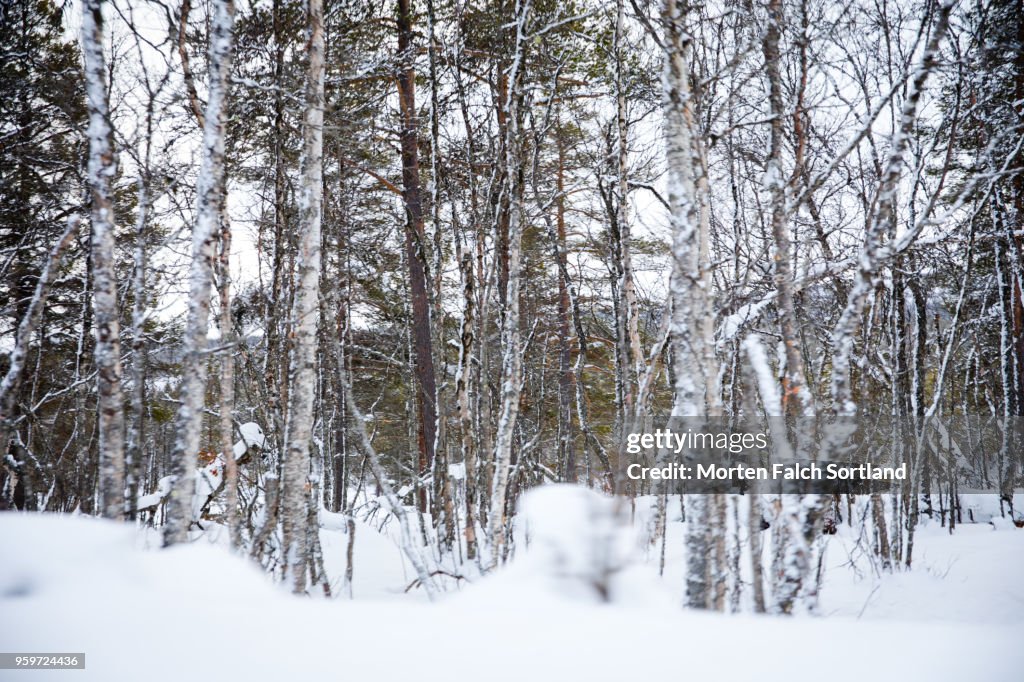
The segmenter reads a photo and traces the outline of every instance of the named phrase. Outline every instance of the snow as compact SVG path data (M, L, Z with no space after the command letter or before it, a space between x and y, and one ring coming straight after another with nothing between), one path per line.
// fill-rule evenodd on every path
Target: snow
M169 476L165 476L159 480L156 492L145 495L140 495L137 500L137 509L142 510L155 506L162 502L170 493L173 483L173 477Z
M195 469L196 486L192 504L192 518L199 518L201 510L210 495L220 487L224 471L224 457L219 454L209 464ZM247 422L238 428L241 438L233 446L233 456L239 458L251 447L263 448L267 440L260 426L254 422ZM171 492L173 485L173 476L167 476L160 479L155 492L139 496L136 507L141 510L156 506L165 500Z
M249 447L264 448L266 441L266 437L261 427L256 422L249 422L239 426L238 431L242 439L234 445L233 449L236 457L244 453ZM238 451L241 446L241 452Z
M774 160L769 162L762 177L761 182L762 188L768 192L773 192L782 189L784 185L782 175L777 164Z
M665 578L643 558L650 549L637 542L644 514L631 524L629 506L579 488L549 485L527 495L516 523L516 556L507 566L428 605L420 595L403 591L415 575L402 569L403 555L391 538L370 524L357 521L353 599L295 598L247 560L202 537L189 544L159 551L156 533L75 515L3 513L0 517L0 646L5 651L85 651L87 669L74 678L107 682L130 681L332 679L375 680L416 680L821 680L962 680L1017 679L1024 663L1024 589L1019 573L1024 557L1024 530L995 531L986 523L960 525L952 536L935 522L918 529L916 569L878 577L865 569L848 526L829 540L822 618L710 614L680 609L682 524L670 516ZM329 575L343 570L348 539L342 517L320 514ZM68 672L36 671L32 680L67 680ZM389 587L377 594L360 590L361 581ZM603 580L610 588L605 599L593 586ZM22 678L0 670L0 680Z
M989 520L988 524L992 527L993 530L1014 530L1017 528L1009 518L1001 517L994 517Z
M933 623L965 623L1002 625L1008 632L1024 633L1024 589L1020 584L1020 567L1024 552L1024 530L1018 530L1006 519L1010 533L995 532L989 523L959 525L953 535L933 521L916 529L915 570L894 572L878 580L847 570L836 570L858 557L854 539L842 526L829 550L828 560L833 579L822 594L821 607L825 615L839 615L873 621L908 620Z
M782 405L775 376L771 368L766 354L758 338L754 335L748 335L743 342L743 347L746 352L757 381L759 391L767 416L782 416Z
M539 487L529 492L522 500L520 514L529 551L494 582L528 582L534 586L533 592L544 597L593 603L612 602L655 604L667 597L656 583L656 576L650 568L639 566L639 538L629 524L628 503L623 499L613 499L579 486L558 484ZM520 598L513 589L510 594L516 599Z
M721 324L718 331L719 343L724 343L732 340L741 328L749 322L756 320L767 306L774 301L774 295L752 303L745 304L732 314L726 317Z

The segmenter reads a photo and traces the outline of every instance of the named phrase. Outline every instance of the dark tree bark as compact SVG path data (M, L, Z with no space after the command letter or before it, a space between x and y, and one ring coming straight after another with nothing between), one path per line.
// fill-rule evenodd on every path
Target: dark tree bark
M402 193L406 211L405 246L411 297L413 357L417 386L415 403L418 421L417 444L418 450L417 473L422 478L428 475L433 464L437 422L435 377L429 301L427 287L424 217L420 183L415 81L412 13L409 0L398 0L398 53L400 64L397 78L401 119L400 138L403 188ZM420 486L417 504L421 512L426 512L428 507L426 486Z

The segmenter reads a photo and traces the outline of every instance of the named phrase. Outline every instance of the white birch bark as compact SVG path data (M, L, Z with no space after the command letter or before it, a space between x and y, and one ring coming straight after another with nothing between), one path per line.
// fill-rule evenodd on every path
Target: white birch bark
M670 283L672 344L675 379L672 417L718 416L721 411L717 369L715 365L713 330L714 317L711 294L711 273L709 265L709 217L707 207L707 178L695 128L689 77L690 36L685 27L687 6L677 0L664 0L661 13L665 31L663 43L665 48L664 101L666 155L668 177L668 200L672 233L672 270ZM686 538L687 558L686 603L693 608L707 608L710 604L710 531L711 497L704 495L689 495L686 501Z
M618 297L616 308L618 314L616 320L618 369L622 402L620 444L620 450L624 445L625 431L629 429L631 418L634 412L638 377L643 374L643 360L639 336L638 315L631 250L631 229L628 210L628 118L624 62L626 57L623 45L625 30L625 13L624 0L617 0L613 48L615 63L614 81L616 105L616 210L615 221L618 231L615 293Z
M220 215L225 198L224 169L224 136L229 76L231 72L234 8L233 0L216 0L212 6L209 45L209 74L208 97L204 119L201 166L196 189L196 215L192 238L192 259L189 282L189 306L183 342L182 379L180 391L181 403L176 419L177 432L170 469L174 482L167 504L164 537L165 547L187 541L192 518L195 478L192 474L199 449L207 374L207 342L213 274Z
M720 400L716 389L717 373L714 363L713 315L711 305L711 272L708 266L709 226L704 197L698 196L698 186L707 184L695 136L689 77L690 38L683 24L685 20L684 9L677 0L664 0L663 19L665 27L666 62L664 79L666 159L668 168L668 199L672 232L672 270L670 288L672 303L672 332L675 374L673 416L698 416L718 413Z
M117 170L111 140L112 134L107 103L106 66L103 50L103 31L102 0L86 0L83 5L81 30L89 121L88 133L89 142L88 175L91 209L91 231L90 254L93 272L93 298L95 345L94 353L97 372L97 421L99 460L100 511L105 518L123 519L125 511L125 463L123 406L121 383L122 373L114 248L115 242L115 222L110 184Z
M789 215L785 206L787 185L783 170L783 123L786 112L783 100L780 42L785 24L784 6L781 0L769 0L767 7L767 21L762 43L768 87L770 118L770 145L763 184L771 203L770 219L774 250L773 256L774 268L773 278L782 347L782 392L778 406L765 410L770 417L813 416L814 402L806 379L793 290ZM774 610L781 613L792 613L798 599L813 585L810 575L813 542L816 535L820 508L826 500L816 495L803 496L786 494L780 496L777 516L773 525ZM802 456L808 443L799 428L796 449ZM753 360L755 338L749 336L747 350ZM810 599L805 606L812 611L815 599ZM784 438L784 434L776 433L775 439Z
M767 9L767 24L762 45L765 62L765 71L769 81L770 145L764 182L771 204L771 225L774 247L773 259L774 267L773 281L777 293L776 300L780 331L785 351L783 405L786 415L813 415L813 399L807 387L794 300L792 276L792 254L786 208L786 182L783 175L783 123L785 112L783 101L783 86L780 67L781 57L779 45L784 23L782 0L770 0Z
M501 336L503 347L501 405L494 446L495 469L492 488L489 532L492 545L492 567L501 561L505 527L505 498L507 493L514 432L518 415L522 383L522 370L519 299L521 280L521 247L523 231L524 207L523 187L521 173L521 145L519 123L519 103L523 95L522 76L527 42L526 25L531 9L531 0L517 0L515 20L516 34L515 52L509 71L509 94L503 105L506 109L506 169L509 180L511 201L508 235L508 282Z
M219 323L222 342L230 348L224 355L220 379L220 447L224 461L224 501L226 522L231 546L236 549L241 543L238 513L238 467L233 446L234 436L233 413L234 409L235 351L235 339L232 328L231 299L230 254L232 236L230 222L225 210L221 218L222 225L220 244L220 318Z
M133 522L136 518L142 450L145 433L145 387L147 360L144 326L145 320L146 250L145 237L149 199L147 180L141 172L138 179L138 213L136 222L134 258L132 284L133 300L131 330L132 347L130 404L133 421L130 427L126 457L126 483L128 499L128 516ZM147 140L144 163L148 168L150 144Z
M300 239L292 318L293 339L290 368L291 380L285 442L286 451L283 466L283 510L282 519L286 576L297 594L306 590L309 553L306 524L310 497L309 490L310 448L313 420L313 405L316 383L317 328L319 316L319 284L321 268L321 246L324 90L323 0L308 0L309 61L306 79L306 109L303 127L302 188L300 199Z
M833 358L831 389L834 413L853 417L858 409L853 400L851 381L851 361L855 338L861 325L865 303L874 287L884 254L884 235L895 220L898 185L905 165L904 159L917 116L921 97L928 77L935 68L939 46L948 29L950 12L954 3L952 0L943 0L939 5L936 20L913 77L890 143L890 149L878 187L876 205L866 231L863 249L859 257L847 303L832 334Z

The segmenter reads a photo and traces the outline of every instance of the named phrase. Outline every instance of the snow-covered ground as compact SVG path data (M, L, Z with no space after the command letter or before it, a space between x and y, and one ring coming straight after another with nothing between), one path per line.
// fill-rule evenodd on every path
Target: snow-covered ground
M821 618L784 618L697 613L680 609L679 524L670 528L665 576L660 579L652 565L633 564L612 577L617 600L609 606L589 597L587 566L573 564L587 538L564 536L565 529L607 531L601 507L580 507L582 516L549 522L552 498L533 501L530 547L505 568L431 604L403 592L407 582L396 547L366 523L356 529L355 600L292 597L249 563L206 541L162 552L148 547L153 537L123 526L85 517L0 513L0 652L86 652L85 671L0 671L0 680L192 681L223 680L570 680L912 680L1024 680L1024 530L979 524L960 526L952 536L934 524L919 530L916 569L878 576L858 557L855 539L844 531L830 539ZM339 530L324 530L327 559L347 545Z

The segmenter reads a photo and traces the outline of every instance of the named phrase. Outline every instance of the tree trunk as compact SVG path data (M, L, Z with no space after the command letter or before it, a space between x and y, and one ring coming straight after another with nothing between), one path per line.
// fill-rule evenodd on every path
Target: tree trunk
M323 0L308 0L309 35L305 117L303 127L302 192L300 200L300 221L301 231L292 319L293 338L290 367L291 380L285 441L286 449L283 470L283 543L287 579L291 580L294 593L305 593L310 549L307 534L308 509L310 502L309 485L310 449L314 414L313 405L316 383L317 329L319 314L319 283L321 267L321 236L323 172L324 63Z
M169 546L186 541L192 520L195 479L193 473L200 444L207 375L207 336L216 242L219 231L219 220L224 200L224 124L226 115L229 75L231 71L234 4L232 0L218 0L214 3L210 31L208 96L204 121L201 165L196 190L196 220L193 230L188 312L183 342L182 379L180 389L181 403L175 423L177 433L169 469L174 481L167 505L164 532L164 545Z
M509 180L510 208L508 226L508 281L501 332L503 357L502 366L501 405L494 449L495 468L492 489L489 525L492 548L492 566L496 566L503 557L506 500L515 428L518 415L522 384L522 367L520 325L521 252L525 213L520 131L520 106L524 97L523 84L527 41L526 28L531 9L530 0L517 1L514 23L516 34L515 50L509 77L509 95L502 105L506 113L505 164Z
M616 182L615 191L615 212L613 217L615 256L616 327L617 365L620 388L621 410L619 416L619 457L625 445L625 432L629 427L634 411L638 377L643 373L638 324L638 315L631 250L631 229L628 212L628 123L627 98L624 68L625 9L623 0L617 0L614 42L616 116L615 135Z
M126 467L129 520L136 521L142 455L144 447L146 417L145 412L147 360L147 346L145 336L146 266L146 231L148 207L148 181L141 173L138 182L138 215L135 234L134 265L132 289L133 293L132 324L131 329L132 343L130 412L135 422L131 426L126 457ZM147 163L149 146L147 142Z
M417 117L415 98L415 81L412 13L409 0L398 0L398 48L401 65L397 78L401 119L400 138L404 202L406 211L405 246L411 296L412 328L414 363L417 386L415 407L418 421L417 445L418 451L417 474L422 479L429 475L433 463L436 433L436 383L434 369L430 313L427 286L424 219L420 187ZM420 485L418 505L421 512L427 512L427 488Z
M860 327L864 305L874 287L878 270L882 263L884 247L883 233L895 220L897 192L910 135L917 119L918 106L926 81L935 67L939 46L947 31L952 4L939 3L934 26L911 82L896 128L892 136L891 147L878 187L876 205L868 225L863 250L859 257L853 286L850 290L847 303L832 334L833 354L833 368L831 386L833 409L839 415L851 416L856 414L851 385L851 360L855 338Z
M563 134L560 126L555 129L558 154L558 170L556 178L556 235L555 256L558 261L558 301L557 316L559 333L558 340L559 373L558 396L558 462L563 480L573 484L578 480L572 413L572 403L575 390L575 378L572 365L570 322L570 301L569 284L562 273L567 272L566 251L566 233L564 183L565 161Z
M222 210L221 223L220 254L220 321L221 343L227 347L222 360L220 380L220 447L224 461L224 492L225 522L228 528L231 547L237 548L241 542L238 515L238 468L234 453L234 427L233 423L235 364L235 341L231 311L231 278L230 271L231 229L229 216Z
M684 25L687 9L676 0L665 0L662 8L666 68L664 97L666 149L668 172L668 200L672 233L672 271L670 284L674 381L673 417L717 416L721 411L714 354L713 323L709 253L709 218L707 208L707 179L694 121L693 100L689 79L690 36ZM686 530L687 563L686 602L692 608L708 608L711 604L711 513L713 501L706 495L691 495L687 501Z
M786 194L782 168L784 108L779 45L784 19L782 0L770 0L768 4L768 19L762 45L765 62L765 71L769 81L770 144L764 184L770 195L771 207L771 226L774 245L774 285L777 292L776 302L779 318L779 328L785 351L786 364L782 397L784 413L788 415L813 414L813 399L806 387L803 359L795 310L792 281L792 257L786 206Z
M112 145L112 132L108 113L103 29L102 0L88 0L83 4L82 23L82 48L85 65L87 98L89 115L89 149L88 172L92 220L90 257L93 271L93 301L96 341L94 351L97 375L100 494L101 514L107 518L123 520L125 511L125 476L124 423L121 381L122 376L119 313L117 298L117 284L114 259L115 223L110 184L117 170Z

